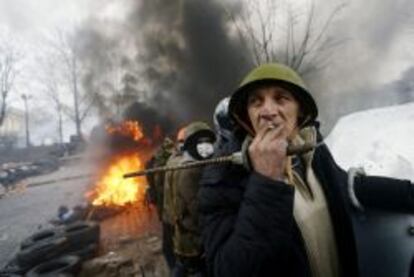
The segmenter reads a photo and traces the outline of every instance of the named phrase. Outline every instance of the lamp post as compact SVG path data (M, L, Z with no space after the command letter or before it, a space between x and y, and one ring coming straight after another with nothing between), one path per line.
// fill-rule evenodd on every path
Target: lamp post
M29 123L29 117L28 104L28 100L31 99L31 96L26 94L22 94L21 96L24 102L25 110L25 121L26 139L26 147L29 148L31 144L30 145L30 140Z

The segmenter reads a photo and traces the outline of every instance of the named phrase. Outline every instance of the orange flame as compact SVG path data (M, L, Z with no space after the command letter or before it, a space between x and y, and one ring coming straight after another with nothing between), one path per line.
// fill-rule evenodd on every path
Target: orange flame
M147 185L146 179L142 177L124 179L123 175L127 173L143 169L144 165L136 153L119 156L115 159L96 184L96 186L92 194L96 196L92 203L95 207L100 205L109 206L114 205L119 206L123 206L127 204L132 204L138 202L143 202L145 198L145 192Z
M133 121L129 120L130 121L125 121L119 124L114 126L110 125L106 126L106 129L109 134L117 134L128 137L132 138L134 141L138 141L142 139L144 136L142 129L142 127L137 121Z
M94 189L85 195L91 201L93 206L124 206L128 204L143 204L145 201L145 193L147 185L146 177L142 177L123 179L124 174L144 169L144 163L152 154L154 147L153 140L160 140L162 135L162 131L160 127L156 126L153 131L153 138L144 137L142 125L136 121L124 121L124 122L106 125L106 131L111 135L127 137L139 143L139 148L130 150L134 152L124 153L119 153L112 157L108 166L102 170L103 173L95 184Z

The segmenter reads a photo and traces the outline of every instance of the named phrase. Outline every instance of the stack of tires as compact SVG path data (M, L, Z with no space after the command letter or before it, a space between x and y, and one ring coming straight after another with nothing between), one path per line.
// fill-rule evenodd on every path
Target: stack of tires
M37 232L24 240L21 244L20 250L16 255L15 260L15 264L19 270L19 273L29 277L46 276L75 276L80 270L82 261L92 258L97 252L100 234L100 228L98 223L86 221L79 221L72 224L45 230Z

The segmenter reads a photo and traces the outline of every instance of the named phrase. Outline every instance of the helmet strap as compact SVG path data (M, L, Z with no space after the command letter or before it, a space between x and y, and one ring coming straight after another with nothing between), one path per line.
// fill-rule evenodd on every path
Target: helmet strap
M240 118L237 114L233 113L232 114L233 116L239 125L242 126L243 130L244 128L250 136L254 137L255 135L255 133L250 126L240 119Z
M305 126L310 122L311 118L310 116L307 116L303 121L298 127L300 128L298 129L301 129Z

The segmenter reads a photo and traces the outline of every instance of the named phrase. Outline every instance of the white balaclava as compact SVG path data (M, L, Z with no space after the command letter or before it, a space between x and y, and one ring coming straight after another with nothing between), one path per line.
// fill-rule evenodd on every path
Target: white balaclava
M207 141L204 141L197 143L196 147L198 155L199 154L203 159L208 158L212 156L214 152L214 148L212 143Z

